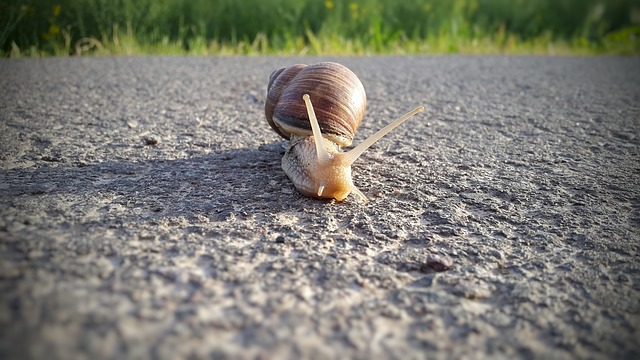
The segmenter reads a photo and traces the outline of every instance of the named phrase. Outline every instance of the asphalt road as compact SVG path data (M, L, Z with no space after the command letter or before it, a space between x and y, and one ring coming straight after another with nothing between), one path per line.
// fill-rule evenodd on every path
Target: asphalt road
M297 193L279 166L286 143L268 127L262 111L268 77L275 68L328 59L273 57L160 57L0 59L0 358L92 359L97 358L369 358L616 358L639 359L640 348L640 57L427 56L338 58L361 78L368 95L367 112L355 144L405 111L423 103L428 109L369 150L353 167L355 184L372 200L365 204L353 195L342 203L305 198Z

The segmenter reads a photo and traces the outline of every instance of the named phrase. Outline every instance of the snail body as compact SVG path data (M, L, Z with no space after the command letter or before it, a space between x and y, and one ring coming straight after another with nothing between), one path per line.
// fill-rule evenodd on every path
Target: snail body
M351 164L368 148L382 137L417 113L425 110L421 105L377 132L348 152L340 152L341 147L351 145L356 131L365 115L366 97L364 87L355 74L342 65L330 62L323 62L311 65L298 64L291 67L276 70L271 74L268 85L268 93L265 105L265 115L270 126L280 135L289 141L289 146L282 160L282 168L299 192L306 196L321 198L331 198L342 201L352 192L365 201L366 197L353 183L351 175Z

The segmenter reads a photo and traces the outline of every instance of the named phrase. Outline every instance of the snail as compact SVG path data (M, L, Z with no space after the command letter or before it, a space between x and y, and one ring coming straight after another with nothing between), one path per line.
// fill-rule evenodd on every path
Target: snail
M274 71L269 79L265 104L265 115L270 126L282 137L289 140L289 145L282 159L282 168L299 192L308 197L325 198L332 198L340 201L345 199L350 193L354 193L366 202L367 198L353 183L351 176L351 166L365 150L385 135L417 113L424 111L424 106L419 106L391 123L365 140L348 152L340 152L341 147L350 145L365 113L366 97L364 86L355 74L345 66L332 62L322 62L311 65L298 64Z

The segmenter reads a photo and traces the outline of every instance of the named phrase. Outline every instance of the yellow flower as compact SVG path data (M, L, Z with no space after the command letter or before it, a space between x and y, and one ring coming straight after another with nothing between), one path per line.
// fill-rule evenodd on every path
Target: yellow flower
M58 25L52 24L49 28L48 33L51 37L51 35L55 35L59 34L61 29L60 28Z
M327 1L325 1L325 7L329 9L332 9L334 5L333 1L329 0Z
M61 5L58 4L54 6L53 11L53 16L55 17L59 16L59 15L61 11Z
M358 4L354 2L349 3L349 7L351 11L352 19L358 19L359 15L358 6Z

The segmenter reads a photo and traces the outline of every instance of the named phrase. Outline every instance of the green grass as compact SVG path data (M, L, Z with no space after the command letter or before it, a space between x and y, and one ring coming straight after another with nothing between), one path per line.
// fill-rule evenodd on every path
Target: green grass
M33 56L155 54L333 54L476 53L564 54L640 54L640 0L328 0L172 0L31 0L15 1L9 4L0 4L0 55L7 57Z

